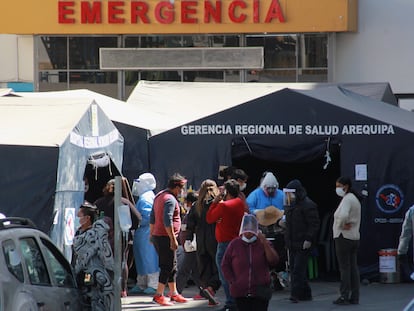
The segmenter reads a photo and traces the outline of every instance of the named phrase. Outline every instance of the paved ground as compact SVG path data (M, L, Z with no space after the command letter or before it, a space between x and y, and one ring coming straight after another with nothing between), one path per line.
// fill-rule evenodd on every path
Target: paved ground
M313 292L313 301L303 302L294 304L289 301L289 290L278 291L274 293L269 307L269 311L292 311L296 310L307 311L316 311L341 310L345 309L355 311L368 311L372 310L379 311L402 311L407 304L414 298L414 284L401 283L393 284L371 283L367 285L361 285L361 290L360 305L337 306L331 303L338 297L338 292L339 284L336 282L326 282L312 281L311 285ZM152 303L152 297L143 295L122 298L122 310L128 311L139 310L178 310L182 309L189 310L199 310L208 309L214 311L220 310L222 306L214 307L207 307L207 300L197 301L190 301L184 304L177 304L171 307L162 307L156 304ZM191 297L196 294L197 290L195 285L185 289L184 294L185 297ZM224 301L223 291L221 290L216 294L220 301Z

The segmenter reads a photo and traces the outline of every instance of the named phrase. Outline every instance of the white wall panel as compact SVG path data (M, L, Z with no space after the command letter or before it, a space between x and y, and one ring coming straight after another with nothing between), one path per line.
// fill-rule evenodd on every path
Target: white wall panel
M18 36L18 76L20 82L33 82L34 78L34 64L33 36Z
M0 35L0 82L4 82L17 81L18 77L18 73L17 58L18 60L17 51L17 35Z

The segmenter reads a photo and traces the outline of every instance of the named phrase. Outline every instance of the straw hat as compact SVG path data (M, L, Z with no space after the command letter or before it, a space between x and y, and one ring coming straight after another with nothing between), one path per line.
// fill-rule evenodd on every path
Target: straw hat
M256 216L259 224L263 226L268 226L273 224L277 222L283 216L284 212L274 206L269 206L264 209L256 211Z

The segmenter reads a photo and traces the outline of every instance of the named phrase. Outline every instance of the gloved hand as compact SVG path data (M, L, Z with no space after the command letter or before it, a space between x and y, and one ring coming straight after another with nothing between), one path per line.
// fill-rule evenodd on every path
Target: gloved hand
M310 241L305 240L303 244L303 250L306 250L310 248L312 244Z
M278 226L283 229L286 229L286 218L284 214L283 217L278 220L277 222L277 226Z
M184 244L184 250L187 252L191 252L196 251L196 250L191 240L186 240Z

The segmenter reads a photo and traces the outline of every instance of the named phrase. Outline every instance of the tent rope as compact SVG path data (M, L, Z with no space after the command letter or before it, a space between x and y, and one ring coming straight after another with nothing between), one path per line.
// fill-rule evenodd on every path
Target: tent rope
M328 137L327 142L327 149L324 157L326 158L326 162L323 167L324 170L326 170L328 166L331 161L330 152L329 153L330 141L330 137Z
M243 137L243 140L245 143L249 151L250 155L254 154L253 153L252 150L249 145L245 137L243 135L242 139Z

